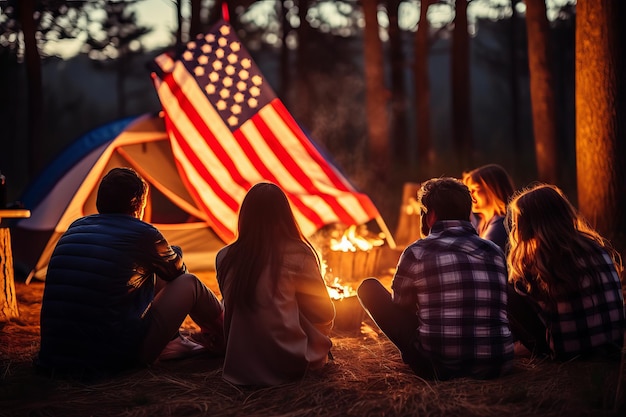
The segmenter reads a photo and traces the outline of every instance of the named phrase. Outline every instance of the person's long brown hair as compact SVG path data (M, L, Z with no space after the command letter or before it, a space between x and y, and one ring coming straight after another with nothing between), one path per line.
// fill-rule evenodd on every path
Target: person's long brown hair
M578 289L582 272L579 260L587 258L590 252L597 252L599 246L607 251L613 260L618 274L623 270L620 256L604 238L585 221L557 186L545 184L537 184L517 193L510 202L507 217L507 224L509 228L510 249L507 259L510 283L520 284L528 291L539 291L538 295L552 300L569 291Z
M299 241L305 243L317 257L317 253L308 240L302 235L285 194L278 186L272 183L263 182L256 184L248 191L239 209L238 232L236 240L232 243L222 261L218 273L224 277L232 273L225 300L230 303L245 308L254 308L256 304L255 291L259 278L265 269L269 268L270 277L277 279L280 275L285 244L290 241Z

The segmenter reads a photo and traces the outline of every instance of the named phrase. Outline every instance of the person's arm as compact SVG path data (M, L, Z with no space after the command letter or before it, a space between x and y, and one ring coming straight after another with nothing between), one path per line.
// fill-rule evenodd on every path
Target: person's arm
M409 246L402 254L399 260L392 282L393 302L406 310L414 312L417 308L417 292L415 288L415 278L412 270L417 262Z
M218 283L219 290L223 298L226 290L226 282L225 277L226 273L222 267L222 261L228 252L229 246L226 246L220 249L216 255L215 262L216 279Z
M148 250L150 251L151 263L155 273L162 279L166 281L170 281L188 271L182 257L182 249L177 246L171 246L158 230L154 229L154 233L150 243L148 241L149 246Z
M508 240L508 235L505 228L504 223L504 217L498 216L491 220L486 229L482 237L495 243L501 248L503 252L506 252L506 247Z
M326 334L330 333L335 315L335 309L330 297L315 257L312 252L302 257L302 267L295 278L296 286L296 295L301 313L316 327L321 331Z

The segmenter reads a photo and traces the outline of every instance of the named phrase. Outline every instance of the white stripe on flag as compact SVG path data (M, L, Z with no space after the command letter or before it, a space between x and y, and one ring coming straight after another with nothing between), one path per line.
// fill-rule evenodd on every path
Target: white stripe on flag
M333 195L341 192L334 187L330 185L330 180L326 174L320 167L318 163L312 158L280 116L275 111L272 106L267 106L258 113L264 120L278 138L280 138L282 144L285 149L291 156L303 169L314 183L321 186L320 191L326 194Z
M160 55L155 58L155 61L160 68L166 73L170 73L173 69L175 62L169 55L164 53Z
M313 182L313 184L319 193L326 194L337 198L340 205L358 221L362 223L369 221L369 216L363 209L360 203L352 193L347 193L339 190L332 185L331 181L315 160L310 155L283 120L274 110L273 106L266 106L258 113L272 129L277 137L281 138L281 142L286 150L301 167ZM337 176L344 182L342 175Z
M300 198L303 202L314 210L324 221L329 222L337 221L337 216L329 205L318 195L308 195L307 191L283 164L261 136L259 132L251 121L247 121L240 129L245 135L258 156L276 179L277 184L287 193L292 195L296 198ZM307 168L303 167L306 173Z
M202 203L215 214L220 223L234 234L237 227L238 212L232 210L216 195L211 187L209 187L205 180L197 171L184 155L176 141L172 141L172 147L174 155L178 158L179 163L182 165L188 179L202 199Z
M237 201L241 202L247 190L242 187L233 180L231 175L208 146L194 125L189 119L185 110L181 108L179 103L173 95L167 83L163 83L158 91L164 102L168 103L166 110L171 120L195 154L204 164L220 187ZM222 216L231 217L234 211L209 188L205 179L198 175L195 168L177 143L177 157L181 162L185 161L185 172L189 175L192 170L197 181L193 183L197 188L198 193L204 202L215 214L218 219ZM214 128L224 124L211 106L202 113L206 121L213 119ZM236 142L228 129L224 127L224 129L218 129L220 133L230 136L233 142ZM184 83L184 89L193 90L193 83ZM190 92L185 92L188 96Z

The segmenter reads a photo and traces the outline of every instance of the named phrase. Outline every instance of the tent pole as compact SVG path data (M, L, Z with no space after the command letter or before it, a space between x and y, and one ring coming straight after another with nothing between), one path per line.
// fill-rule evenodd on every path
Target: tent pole
M34 277L34 275L35 269L31 270L28 276L25 281L25 284L28 285L29 285L31 281Z
M385 235L387 241L391 249L395 249L396 248L396 244L394 239L386 224L380 215L375 218L378 225L380 227L382 231Z

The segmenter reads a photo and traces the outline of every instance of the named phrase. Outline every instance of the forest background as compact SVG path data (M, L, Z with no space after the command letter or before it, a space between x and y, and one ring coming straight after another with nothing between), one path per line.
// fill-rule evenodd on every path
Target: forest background
M396 225L404 184L442 175L460 176L464 171L486 163L500 163L511 173L518 189L537 179L559 185L592 221L623 253L626 246L626 184L623 110L624 82L613 74L623 74L623 30L618 23L625 16L624 3L564 0L328 0L232 0L224 7L221 0L35 1L0 0L0 170L7 177L9 201L18 200L30 182L67 146L82 134L120 118L161 110L150 76L151 62L160 52L183 44L211 26L227 9L230 20L272 87L307 133L325 149L356 187L369 194L392 229ZM591 33L601 31L598 40L576 44L582 33ZM142 13L162 14L163 23L141 20ZM160 43L148 42L165 27L167 34ZM586 117L585 108L604 113ZM586 69L603 68L598 75Z

